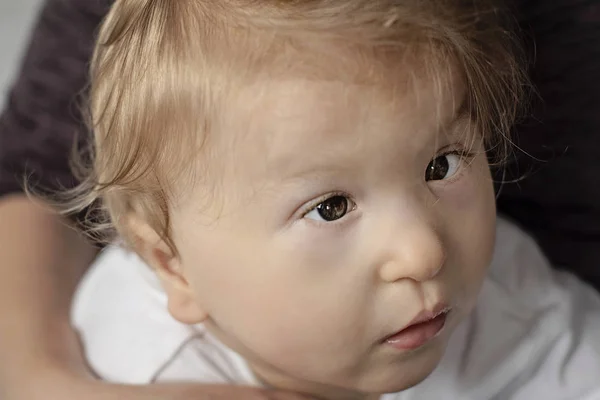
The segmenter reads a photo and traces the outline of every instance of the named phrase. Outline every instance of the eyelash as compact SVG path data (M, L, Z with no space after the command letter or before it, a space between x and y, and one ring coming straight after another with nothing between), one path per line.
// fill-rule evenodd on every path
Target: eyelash
M352 197L348 193L340 191L334 191L336 192L331 192L318 198L311 202L301 214L300 217L303 218L308 214L316 209L319 205L327 200L337 196L347 197L353 204L356 204ZM329 222L330 225L333 222Z
M311 202L300 214L300 218L305 218L309 213L313 211L322 203L327 200L337 196L347 197L352 203L356 204L352 197L348 193L341 191L334 191L320 197ZM462 163L469 163L477 154L474 152L470 152L463 149L456 149L452 150L446 150L436 156L431 160L449 155L456 155L460 157ZM461 168L460 172L451 178L444 182L452 182L460 178L463 174L464 168ZM330 224L337 222L335 221L327 223Z
M451 183L459 179L463 174L465 169L464 166L468 166L471 161L477 156L477 153L463 149L459 148L458 149L442 151L443 152L435 156L431 160L449 155L455 155L459 157L462 165L461 165L460 169L457 174L450 178L441 182ZM432 181L435 182L440 182L438 181Z
M462 158L468 159L473 158L476 156L476 152L471 152L464 149L454 149L456 150L451 150L442 152L439 156L444 156L449 154L453 154L458 155Z

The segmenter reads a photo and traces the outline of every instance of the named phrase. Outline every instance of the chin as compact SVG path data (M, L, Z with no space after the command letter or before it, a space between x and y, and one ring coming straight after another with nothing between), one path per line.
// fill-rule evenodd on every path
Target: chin
M419 371L422 373L410 373L410 375L406 375L392 379L387 384L381 385L376 390L370 391L373 393L377 393L381 394L388 393L397 393L411 388L419 384L428 378L435 369L435 367L427 371Z
M403 379L403 382L401 384L397 383L395 385L391 385L384 391L381 393L395 393L403 391L411 388L419 384L427 379L435 369L435 367L423 374L410 376L409 379Z
M375 393L397 393L415 386L427 379L435 370L439 364L445 352L447 343L445 339L441 337L434 342L422 348L417 350L408 358L396 363L388 363L383 369L371 375L372 379L369 380L371 384L364 388L366 392Z

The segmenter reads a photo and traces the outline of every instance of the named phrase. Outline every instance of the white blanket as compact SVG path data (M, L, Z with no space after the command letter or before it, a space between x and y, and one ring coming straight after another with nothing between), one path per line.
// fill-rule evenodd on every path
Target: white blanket
M508 221L498 219L496 248L491 268L482 290L476 310L453 334L445 356L433 374L420 384L401 393L385 395L382 400L431 399L499 399L532 400L600 399L600 295L570 274L553 270L532 239ZM116 247L105 250L80 287L73 311L73 320L80 330L90 364L101 377L110 381L139 384L161 381L190 381L216 383L258 384L244 360L205 331L202 326L186 326L175 321L167 312L165 295L153 273L134 255Z

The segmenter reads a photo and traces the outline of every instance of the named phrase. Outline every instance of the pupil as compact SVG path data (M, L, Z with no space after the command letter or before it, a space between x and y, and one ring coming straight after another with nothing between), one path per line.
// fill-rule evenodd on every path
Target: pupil
M447 157L443 156L444 157L439 157L433 160L429 165L426 172L426 181L435 180L441 180L445 178L450 168L449 163Z
M321 203L317 206L317 210L319 214L324 220L329 221L333 221L342 218L346 214L348 207L348 203L345 197L341 196L335 196L328 199Z

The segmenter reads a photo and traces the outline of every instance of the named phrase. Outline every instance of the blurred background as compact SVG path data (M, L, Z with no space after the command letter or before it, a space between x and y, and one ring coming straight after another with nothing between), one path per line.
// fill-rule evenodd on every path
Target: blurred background
M0 0L0 109L4 107L5 99L11 80L16 72L19 64L20 58L25 48L32 24L34 23L41 0Z

